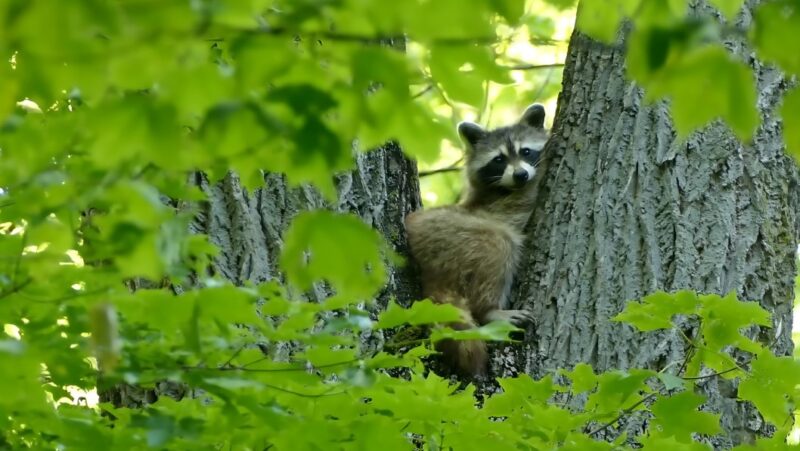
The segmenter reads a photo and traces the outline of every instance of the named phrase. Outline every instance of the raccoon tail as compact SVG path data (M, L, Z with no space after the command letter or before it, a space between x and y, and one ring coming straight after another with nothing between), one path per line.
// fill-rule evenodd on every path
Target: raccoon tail
M474 377L486 376L488 360L487 346L485 342L481 340L456 340L446 339L437 343L436 349L443 354L444 359L450 367L454 369L463 376ZM458 323L451 323L446 325L454 330L467 330L477 327L477 323L473 318L469 311L462 308L464 320ZM461 307L458 303L454 303L454 305Z

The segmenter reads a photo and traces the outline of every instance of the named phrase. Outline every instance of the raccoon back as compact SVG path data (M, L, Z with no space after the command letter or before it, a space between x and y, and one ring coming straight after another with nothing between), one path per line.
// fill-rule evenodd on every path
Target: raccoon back
M414 212L406 217L405 224L412 254L419 266L425 295L436 298L438 293L451 293L467 299L471 313L478 319L492 309L502 308L514 273L522 240L521 234L506 224L468 211L458 206L449 206ZM499 299L497 293L504 293Z

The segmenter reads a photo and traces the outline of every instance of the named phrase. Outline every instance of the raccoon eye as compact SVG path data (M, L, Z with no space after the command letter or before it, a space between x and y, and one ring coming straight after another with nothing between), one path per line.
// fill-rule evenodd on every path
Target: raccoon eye
M523 156L529 156L532 152L533 151L529 148L524 148L520 149L520 154Z
M495 157L492 161L496 163L503 163L504 161L504 157L501 155L499 155Z

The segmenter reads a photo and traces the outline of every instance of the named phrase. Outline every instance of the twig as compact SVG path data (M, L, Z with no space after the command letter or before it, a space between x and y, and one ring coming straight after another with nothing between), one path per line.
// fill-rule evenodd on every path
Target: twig
M436 174L441 173L452 172L461 170L461 166L449 166L451 167L440 168L432 170L424 171L419 172L419 177L422 177Z
M412 99L416 99L431 91L434 87L434 85L433 84L429 84L422 90L416 94L412 96Z
M733 367L723 371L717 372L703 376L687 377L681 377L681 379L686 380L700 380L704 379L718 376L738 370L742 370L741 369L740 367Z
M294 30L282 27L268 28L250 28L224 27L232 31L247 34L281 36L279 35L294 36L319 40L327 40L345 42L353 42L369 44L374 43L376 44L389 39L397 38L398 36L377 35L373 36L341 32L321 31L306 31ZM436 38L421 40L440 45L458 45L491 44L498 42L499 36L474 36L476 37L456 38ZM206 41L221 42L225 41L225 38L207 38Z
M546 69L563 68L565 63L552 63L550 64L523 64L508 66L499 66L500 68L510 70L533 70Z
M105 292L110 288L108 287L90 291L80 291L67 295L62 296L57 298L49 299L38 298L29 294L19 292L19 295L24 298L31 302L43 304L50 304L57 303L74 299L78 298L100 294Z
M401 341L394 343L386 343L383 348L396 349L408 346L420 344L425 343L430 341L430 339L420 339Z
M217 367L184 366L179 369L186 371L237 371L259 373L277 373L284 372L305 371L309 368L305 366L299 367L277 368L247 368L247 366L266 359L266 358L240 366L229 366L231 360L237 356L235 355L221 366ZM313 369L326 369L349 364L357 362L362 359L358 358L324 365L312 366Z
M6 291L0 292L0 300L6 297L16 293L23 289L31 283L33 279L29 278L23 282L12 287Z
M16 284L19 276L19 272L21 267L22 258L24 253L25 248L27 244L28 228L26 228L21 237L21 242L20 251L15 262L13 271L12 276L12 280L14 284Z
M648 395L635 403L631 406L625 409L616 417L614 419L590 432L587 435L591 436L611 426L618 421L623 417L633 411L637 407L642 404L648 401L658 395L658 392L653 392Z
M305 393L297 392L291 390L269 384L261 383L266 387L289 394L301 397L308 398L318 398L330 396L334 396L342 394L346 392L345 390L340 391L331 393L330 391L319 394L309 394Z
M229 367L232 361L245 349L245 345L242 345L234 352L228 360L221 365L222 369L223 368Z

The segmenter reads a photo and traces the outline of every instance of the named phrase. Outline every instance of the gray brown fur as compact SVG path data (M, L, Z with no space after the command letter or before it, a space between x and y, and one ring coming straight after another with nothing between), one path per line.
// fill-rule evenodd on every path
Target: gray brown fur
M541 105L534 104L526 110L519 122L510 126L488 131L473 123L459 123L458 131L466 147L466 190L459 204L413 212L406 217L405 224L412 255L420 269L424 295L437 302L453 304L463 310L463 323L448 325L459 331L496 320L507 320L519 326L532 321L530 313L520 310L507 310L508 299L523 240L522 231L529 218L533 201L531 180L541 151L549 136L543 125L545 112ZM439 349L458 371L471 375L482 375L486 372L487 355L485 342L475 340L441 342Z

